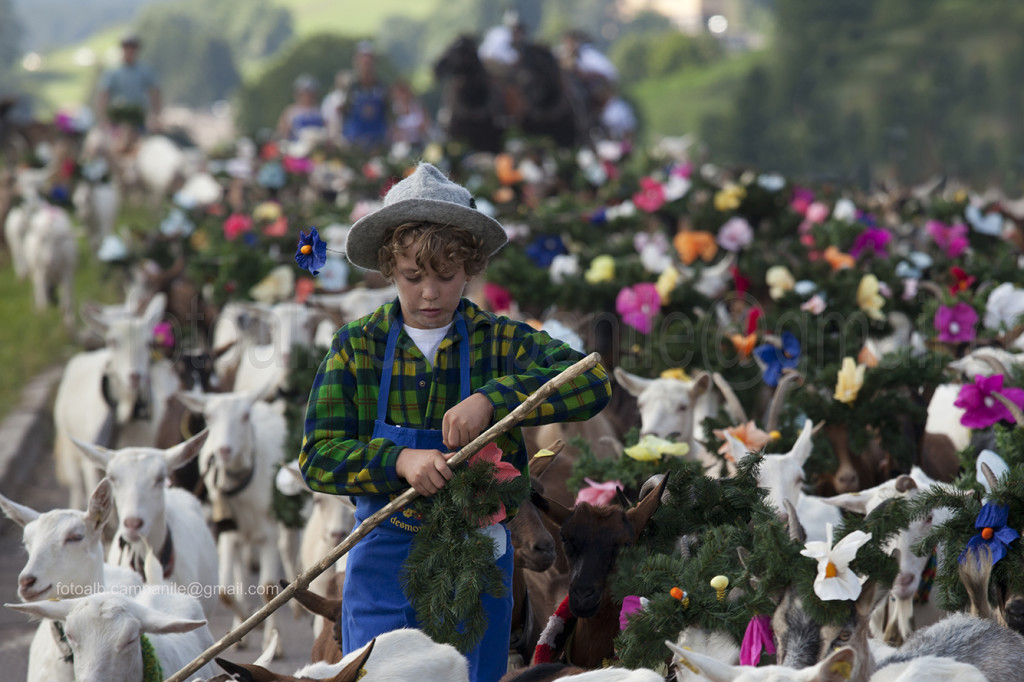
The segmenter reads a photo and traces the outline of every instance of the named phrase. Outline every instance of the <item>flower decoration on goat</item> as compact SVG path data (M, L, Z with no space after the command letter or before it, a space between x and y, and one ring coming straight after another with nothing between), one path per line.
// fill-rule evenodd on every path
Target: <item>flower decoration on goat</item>
M968 245L967 226L962 223L956 223L951 226L937 220L929 220L926 224L926 230L939 248L943 249L947 258L952 259L957 257L965 251Z
M849 564L855 559L858 549L871 540L872 535L859 530L851 532L833 545L833 524L826 524L826 541L811 541L806 543L801 555L817 560L818 566L817 576L813 586L815 594L823 601L842 600L856 600L861 593L862 585L866 578L857 575L849 568Z
M986 308L983 323L986 329L998 330L1004 327L1011 329L1024 314L1024 289L1019 289L1009 282L1005 282L994 288L989 294L986 304Z
M1014 418L1007 406L996 397L996 393L1024 410L1024 389L1013 387L1003 388L1004 376L1000 374L989 376L979 375L975 377L975 383L963 385L953 405L965 410L960 422L965 427L975 429L986 428L1002 421L1014 422Z
M576 278L580 272L580 268L578 258L575 254L561 254L554 257L549 267L549 277L552 283L558 285L562 284L567 280Z
M869 253L876 258L884 258L888 256L888 245L892 239L892 234L887 230L881 228L869 227L859 234L850 250L850 255L855 258L859 258L863 254Z
M885 301L884 297L880 294L880 282L874 274L866 274L862 278L858 286L856 297L858 306L869 318L881 321L885 319L881 311Z
M661 183L650 177L645 177L640 179L640 189L633 195L632 199L635 206L641 210L649 213L653 213L662 207L666 201L665 190Z
M766 284L770 287L769 294L773 300L777 300L781 298L795 287L796 281L789 269L784 266L771 266L766 272L765 275Z
M735 210L739 207L746 195L746 189L742 186L735 183L726 183L719 191L715 193L713 201L715 209L722 212L726 212Z
M754 233L750 224L745 218L739 217L732 217L721 226L718 233L717 240L719 246L727 251L733 252L737 252L750 245L754 237Z
M959 562L963 563L969 554L973 553L977 555L982 547L987 547L991 553L993 565L1006 556L1008 544L1021 537L1017 531L1007 526L1009 510L1007 506L993 503L986 503L982 507L974 526L980 532L969 540L967 546L959 556Z
M311 227L308 235L304 232L300 232L295 259L299 266L309 271L312 275L317 276L326 261L326 243L322 240L316 227Z
M647 598L635 595L626 595L623 599L619 617L620 631L625 630L629 623L628 619L631 614L641 611L650 602Z
M756 666L759 664L762 651L773 656L776 652L771 624L771 617L767 615L756 615L750 619L741 644L740 665Z
M865 364L857 364L854 358L848 356L843 359L841 368L838 373L834 396L835 400L849 405L855 401L863 385L866 368Z
M728 459L732 459L727 436L731 436L742 443L748 452L757 452L766 446L773 438L771 434L762 430L756 426L755 422L751 420L737 426L729 427L725 429L716 429L712 431L716 437L725 442L720 446L718 452Z
M690 448L687 443L678 443L666 440L653 435L647 434L635 445L624 449L624 453L633 459L643 462L653 462L661 460L665 456L672 456L681 457L689 453Z
M679 283L680 277L679 271L673 266L669 264L659 275L655 283L655 287L660 297L662 305L668 305L671 301L671 295Z
M940 341L947 343L969 342L974 340L976 336L976 331L975 327L978 321L978 315L972 306L964 302L959 302L954 306L939 306L934 318L934 327L939 332L938 337Z
M624 287L618 294L616 300L616 309L624 323L645 334L650 334L652 330L654 317L660 312L661 304L661 298L654 283L642 282L630 287Z
M479 461L487 462L494 466L494 480L500 484L511 480L521 475L520 471L510 463L502 460L502 451L493 441L479 451L469 459L469 466ZM507 518L504 502L498 501L499 507L497 512L489 517L478 520L481 528L499 523Z
M252 219L247 215L239 213L234 213L227 218L223 225L224 237L231 242L252 228Z
M769 342L756 347L753 354L762 367L763 379L766 385L773 387L777 385L784 370L793 369L798 365L802 346L796 336L789 332L783 332L780 339L776 342Z
M834 272L844 269L853 268L856 264L856 259L853 255L842 252L835 245L826 247L823 253L823 257L829 264Z
M556 256L567 253L566 247L561 237L557 235L543 235L538 237L530 244L526 248L526 254L538 267L547 268L551 265Z
M706 231L683 230L677 233L673 239L673 243L683 263L689 266L699 258L706 262L710 262L717 254L718 246L713 235Z
M951 294L955 296L959 293L967 291L973 286L977 278L969 274L961 268L955 266L950 269L950 274L952 278L949 288Z
M976 232L989 236L998 237L1002 235L1004 220L1002 215L995 211L983 214L981 209L973 204L968 204L964 210L965 217L970 225Z
M575 503L585 502L594 506L604 506L613 503L616 499L618 490L624 487L621 481L615 480L604 482L599 482L587 477L583 477L588 486L580 489L577 495Z
M599 255L592 260L587 270L584 274L584 279L589 283L594 284L613 280L615 275L615 262L613 257L609 255Z

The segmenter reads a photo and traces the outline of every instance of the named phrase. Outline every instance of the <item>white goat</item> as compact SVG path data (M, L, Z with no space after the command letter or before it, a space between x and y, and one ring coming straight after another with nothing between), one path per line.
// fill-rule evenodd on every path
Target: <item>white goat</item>
M271 340L269 344L242 343L237 373L232 391L242 393L249 393L262 390L261 397L272 398L278 389L286 387L289 372L292 367L291 351L294 346L312 347L314 330L321 317L320 313L302 304L291 302L274 304L268 311L254 306L252 310L262 317L269 327Z
M167 399L180 388L180 381L169 361L151 359L151 341L154 327L162 316L166 300L162 293L152 298L141 316L132 315L123 310L108 317L96 317L91 321L103 331L106 347L100 350L78 353L69 360L57 390L54 408L56 476L59 482L70 488L70 507L81 508L100 477L95 468L81 457L71 443L71 438L117 447L133 445L146 447L153 445L166 408Z
M809 540L826 541L826 523L838 526L841 520L839 509L824 502L821 498L804 493L803 486L805 480L803 468L812 451L813 421L807 419L800 435L790 452L783 454L764 454L758 474L758 485L768 490L767 503L776 509L784 521L789 517L784 503L789 502L795 510ZM747 456L747 446L727 432L726 437L730 453L737 462Z
M303 532L300 553L301 567L305 570L321 560L327 553L344 540L352 530L355 524L354 507L348 497L321 493L313 493L312 508L307 524ZM334 565L334 571L326 571L310 583L310 589L320 594L327 594L331 575L335 572L341 573L345 571L347 554ZM314 621L314 635L319 635L324 620L317 617Z
M189 492L179 488L167 487L168 472L185 464L198 454L208 435L205 430L182 443L166 450L138 447L129 447L114 451L74 439L74 443L88 458L105 471L113 487L113 494L120 522L108 555L108 561L133 568L141 573L147 552L152 550L163 567L163 580L192 590L197 584L203 586L203 607L208 615L212 613L215 603L213 586L217 577L217 548L205 521L199 501Z
M284 459L285 419L276 406L259 401L257 394L226 393L205 395L181 392L177 396L187 409L204 415L209 435L200 452L199 460L213 508L214 522L233 521L235 530L222 530L216 539L219 558L219 585L229 592L221 598L234 611L237 625L248 616L231 594L244 595L246 567L240 555L241 547L246 546L259 553L259 586L276 586L281 571L277 544L278 528L272 514L273 466ZM265 621L265 638L274 630L274 616Z
M121 202L120 190L114 181L100 182L83 181L79 183L73 194L72 199L78 218L82 221L91 247L96 250L106 237L114 233Z
M76 238L70 219L65 210L45 203L32 214L28 231L22 245L24 266L33 286L34 306L37 311L45 310L50 298L50 289L56 289L58 296L59 304L65 326L70 329L74 324L73 294L74 280L78 257Z
M360 682L393 682L397 680L443 680L447 682L468 682L468 660L451 645L436 643L420 630L412 629L398 629L376 637L371 653L363 666L366 675L360 678ZM304 667L295 672L295 677L317 680L328 680L332 678L350 663L360 657L365 647L347 655L338 663L330 664L319 662Z
M397 290L393 284L380 288L354 288L343 293L331 294L318 293L310 296L309 301L314 304L338 311L343 319L350 321L355 320L370 314L382 305L391 301L397 296Z
M10 209L5 220L4 229L5 240L10 251L13 268L19 280L24 279L28 273L24 255L24 241L29 232L32 217L45 203L39 193L41 187L49 173L49 169L23 169L18 171L15 181L16 190L23 200L21 204Z
M29 556L19 576L18 596L26 602L62 597L90 594L111 587L122 589L141 586L142 580L135 572L103 562L102 529L113 507L112 491L109 482L103 479L92 494L87 512L62 509L41 513L0 496L0 506L6 516L23 527L23 544ZM57 642L60 637L53 621L45 620L38 627L30 647L27 682L73 682L74 672Z
M143 679L147 641L163 676L181 669L214 643L198 601L184 594L156 586L147 586L133 597L112 593L102 593L74 599L5 606L38 617L64 621L67 640L73 655L74 679L78 682L137 682ZM216 671L208 664L198 671L201 675L212 676Z

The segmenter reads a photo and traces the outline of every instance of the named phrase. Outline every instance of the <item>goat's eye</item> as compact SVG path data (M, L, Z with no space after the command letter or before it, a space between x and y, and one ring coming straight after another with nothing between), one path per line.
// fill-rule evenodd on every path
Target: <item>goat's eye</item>
M80 534L72 534L67 536L64 540L65 544L79 542L83 540L84 536Z
M138 637L133 637L125 642L120 646L121 651L122 650L126 649L133 645L137 645L138 641Z
M838 641L845 642L850 639L852 633L848 630L843 630L838 637Z

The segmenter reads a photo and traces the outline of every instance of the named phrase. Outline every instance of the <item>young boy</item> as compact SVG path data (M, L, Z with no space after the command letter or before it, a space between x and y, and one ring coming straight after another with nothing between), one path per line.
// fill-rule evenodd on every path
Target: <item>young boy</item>
M353 264L380 272L397 286L398 299L339 329L312 385L299 464L311 490L357 496L357 519L360 523L410 486L426 497L435 494L452 477L448 457L519 405L532 392L582 357L566 344L517 321L491 314L461 296L468 282L507 241L501 224L476 210L470 193L425 162L387 193L382 209L357 221L350 230L345 252ZM408 511L397 513L368 534L348 553L343 594L342 633L344 653L358 649L378 635L401 627L417 627L414 611L404 596L398 575L420 521ZM505 674L510 633L512 548L504 523L484 530L495 540L497 563L505 575L507 598L498 600L482 595L489 622L483 641L468 655L472 681L493 682ZM610 382L601 365L556 391L523 425L587 419L599 412L610 399ZM527 453L518 427L496 440L506 459L526 474Z

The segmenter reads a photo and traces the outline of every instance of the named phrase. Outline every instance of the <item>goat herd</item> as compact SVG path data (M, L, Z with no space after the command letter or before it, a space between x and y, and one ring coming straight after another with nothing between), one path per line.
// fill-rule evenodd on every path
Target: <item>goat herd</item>
M69 359L53 403L55 479L70 491L70 508L40 512L0 494L3 513L22 527L27 557L11 607L41 620L29 651L29 681L130 682L170 677L215 643L208 624L219 604L229 609L237 626L288 579L320 559L353 529L353 508L345 497L311 494L301 531L277 519L275 496L308 495L293 460L287 399L309 388L290 384L300 350L321 354L339 324L363 316L396 294L388 285L267 303L230 301L206 317L210 340L201 352L170 358L152 351L155 331L168 319L182 321L195 300L168 286L170 278L139 275L121 305L82 304L79 311L95 347ZM751 423L727 381L717 372L646 379L615 367L617 408L581 425L558 425L529 430L528 441L541 456L530 461L533 494L510 523L517 562L513 587L516 603L506 680L647 681L668 680L1024 680L1021 596L989 588L993 556L962 563L960 576L970 598L971 614L943 614L932 601L915 599L930 563L920 541L949 520L953 510L941 506L892 531L883 550L899 562L892 585L858 579L845 622L819 622L805 602L814 594L792 587L777 594L765 648L778 665L752 666L747 638L694 625L666 635L660 667L629 669L616 664L617 639L633 618L613 594L615 563L671 505L673 471L647 480L635 505L615 495L577 499L566 484L580 455L577 436L609 459L623 457L627 426L639 424L642 446L687 454L722 485L739 474L752 443L725 433L725 462L706 450L699 431L705 417L727 413L732 423ZM344 560L295 596L307 610L313 663L288 677L266 669L284 651L274 615L265 619L262 653L253 664L217 659L230 678L206 664L196 679L468 680L465 660L457 650L414 630L398 630L343 659L337 638ZM819 429L807 418L788 452L774 452L770 438L755 470L764 503L796 543L826 547L823 580L845 576L852 557L841 554L832 534L849 519L872 514L898 500L911 500L955 487L939 462L925 458L908 473L869 488L825 498L807 494L804 471ZM75 324L71 279L78 253L76 227L69 214L45 201L30 171L17 184L23 200L5 219L5 236L17 274L31 277L40 308L56 286L67 325ZM95 248L111 233L119 202L116 185L93 182L76 204L82 224L106 225L88 230ZM930 404L928 430L957 450L968 445L950 392L939 390ZM1015 363L1018 356L978 351L955 365L970 378L991 371L990 362ZM992 452L978 459L978 483L991 492L1011 468ZM715 578L719 601L738 600L759 578L736 570L732 586ZM161 170L170 161L155 162L157 191L186 166L179 154L170 175ZM686 557L699 551L701 533L689 533L675 545ZM767 407L766 434L776 430L779 407ZM848 453L839 452L840 477L853 476ZM895 338L879 341L878 354L902 343ZM791 374L780 381L774 400L782 400ZM639 595L640 612L655 595ZM939 554L962 549L938 546Z

